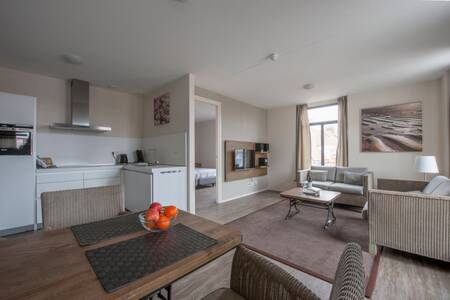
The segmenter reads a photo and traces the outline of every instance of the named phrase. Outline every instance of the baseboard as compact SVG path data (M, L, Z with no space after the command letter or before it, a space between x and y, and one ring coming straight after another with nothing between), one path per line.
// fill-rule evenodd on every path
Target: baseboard
M244 197L259 193L265 191L269 190L269 188L266 188L259 190L244 194L230 198L223 200L217 203L222 203L238 199Z
M21 233L34 230L34 225L24 225L26 226L17 227L8 229L0 230L0 236L6 236Z

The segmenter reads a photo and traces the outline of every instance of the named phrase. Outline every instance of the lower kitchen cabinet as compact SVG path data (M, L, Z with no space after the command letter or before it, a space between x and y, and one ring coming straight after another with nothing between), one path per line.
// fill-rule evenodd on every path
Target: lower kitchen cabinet
M43 169L38 171L36 175L36 222L39 228L42 223L42 213L41 194L47 192L96 187L108 186L121 184L121 166L113 166L111 167L101 167L54 169Z

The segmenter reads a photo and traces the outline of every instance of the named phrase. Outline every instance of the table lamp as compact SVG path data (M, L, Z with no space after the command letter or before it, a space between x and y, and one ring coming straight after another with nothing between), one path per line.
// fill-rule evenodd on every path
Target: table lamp
M436 160L435 156L417 156L415 160L415 168L417 172L424 173L424 180L426 180L426 175L430 173L439 173L439 171Z

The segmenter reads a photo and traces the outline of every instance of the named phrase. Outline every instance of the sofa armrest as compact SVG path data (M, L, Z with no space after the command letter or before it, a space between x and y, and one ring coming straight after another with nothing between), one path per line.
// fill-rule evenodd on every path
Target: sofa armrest
M377 189L381 190L394 191L402 192L415 191L422 191L428 183L427 181L413 180L388 179L382 178L378 178L377 183Z
M373 183L374 181L372 172L368 172L364 174L362 178L363 188L363 195L367 200L369 190L373 189Z
M308 176L310 170L308 169L304 170L298 170L297 173L297 182L300 183L301 183L307 180L307 176Z

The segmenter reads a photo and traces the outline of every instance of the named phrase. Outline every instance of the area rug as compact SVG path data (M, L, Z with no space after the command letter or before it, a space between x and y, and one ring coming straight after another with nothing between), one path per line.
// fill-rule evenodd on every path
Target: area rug
M375 257L368 253L369 240L368 235L368 222L362 218L361 213L356 211L338 207L335 208L336 222L324 231L323 227L327 212L326 210L303 206L300 207L301 212L290 219L284 220L290 205L287 200L277 203L227 224L243 233L243 243L264 254L279 260L310 274L329 282L333 282L338 262L346 244L350 242L355 242L362 246L366 280L366 286L369 281Z

